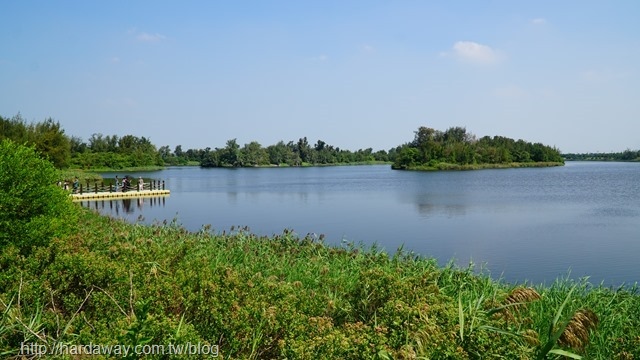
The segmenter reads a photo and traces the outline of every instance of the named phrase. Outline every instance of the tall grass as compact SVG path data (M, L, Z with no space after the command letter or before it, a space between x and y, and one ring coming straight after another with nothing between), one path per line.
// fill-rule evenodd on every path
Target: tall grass
M18 357L20 343L27 340L40 343L109 344L138 344L199 343L219 345L223 359L319 358L362 359L483 359L488 358L535 359L567 356L595 359L640 359L640 298L636 287L612 288L562 278L548 287L503 283L476 272L474 268L439 267L436 261L400 250L392 255L374 246L369 248L346 243L341 246L326 246L318 236L301 237L288 230L271 237L260 237L241 227L217 233L208 227L191 234L174 222L143 226L101 217L87 210L82 213L80 233L56 240L24 257L10 245L0 252L0 355ZM567 342L566 328L580 336L580 343ZM599 320L586 323L591 314Z

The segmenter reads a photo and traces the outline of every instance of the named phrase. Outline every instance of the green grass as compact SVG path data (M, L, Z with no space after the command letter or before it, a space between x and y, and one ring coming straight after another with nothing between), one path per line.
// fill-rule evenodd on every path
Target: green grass
M320 238L299 237L290 231L271 237L260 237L240 228L217 234L208 227L191 234L175 223L148 226L124 223L83 210L79 233L33 250L27 258L11 245L0 250L0 354L5 357L17 355L20 343L32 341L42 344L137 344L200 343L218 345L223 359L525 359L560 358L561 354L575 354L591 359L640 359L640 296L636 287L612 288L562 278L548 286L516 285L494 280L473 268L440 267L435 260L400 251L391 255L376 247L366 248L345 243L341 246L326 246ZM576 329L569 321L581 309L588 309L598 316L598 327L587 329L587 339L574 348L560 342L565 328Z

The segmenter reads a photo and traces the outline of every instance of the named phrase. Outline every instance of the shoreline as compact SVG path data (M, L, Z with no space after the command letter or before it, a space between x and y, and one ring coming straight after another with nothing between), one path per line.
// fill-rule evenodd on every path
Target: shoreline
M473 170L496 169L528 168L551 167L564 166L564 163L560 162L531 162L529 163L510 163L488 164L466 164L462 165L458 164L443 163L439 163L434 166L430 166L426 165L422 166L412 166L404 168L396 167L391 168L395 170L420 171L466 171Z

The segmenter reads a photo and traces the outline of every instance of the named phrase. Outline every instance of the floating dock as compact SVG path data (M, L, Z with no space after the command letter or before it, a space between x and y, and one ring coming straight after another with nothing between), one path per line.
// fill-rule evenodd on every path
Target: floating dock
M87 192L80 194L71 194L73 201L98 200L119 199L135 198L148 197L165 197L171 195L169 190L158 190L132 190L125 192Z

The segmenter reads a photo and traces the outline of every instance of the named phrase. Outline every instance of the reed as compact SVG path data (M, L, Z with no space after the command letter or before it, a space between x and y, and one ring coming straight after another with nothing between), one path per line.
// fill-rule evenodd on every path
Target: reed
M175 221L151 225L129 224L82 210L79 232L34 249L27 257L10 245L0 249L0 353L4 357L19 357L19 343L27 338L36 342L88 344L162 344L187 342L219 345L221 357L229 359L270 358L411 359L473 359L488 358L549 359L564 356L598 359L640 359L640 296L635 286L608 288L566 278L546 286L507 283L492 279L478 267L438 266L436 261L400 249L391 255L377 246L368 247L346 242L334 247L326 244L320 235L299 236L289 229L270 237L258 236L242 226L220 231L205 225L199 232L188 232Z

